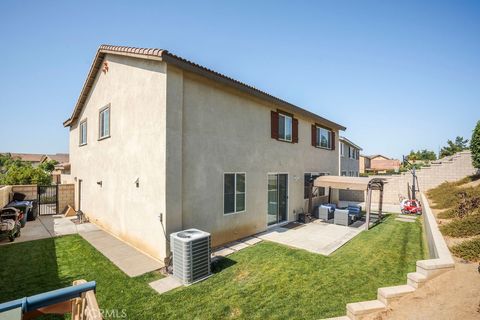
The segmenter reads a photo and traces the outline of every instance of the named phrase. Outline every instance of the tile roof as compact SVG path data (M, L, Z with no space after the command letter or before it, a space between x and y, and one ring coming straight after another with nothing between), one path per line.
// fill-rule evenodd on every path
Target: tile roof
M140 58L157 60L172 64L187 71L196 73L223 84L232 86L244 92L288 108L295 113L299 113L314 119L339 130L346 130L345 127L283 100L254 87L212 70L188 60L171 53L165 49L147 48L140 48L123 46L101 45L98 50L73 112L70 118L64 122L64 126L70 126L76 119L79 115L87 99L90 90L93 86L96 74L100 69L104 58L106 54L113 54L129 56Z

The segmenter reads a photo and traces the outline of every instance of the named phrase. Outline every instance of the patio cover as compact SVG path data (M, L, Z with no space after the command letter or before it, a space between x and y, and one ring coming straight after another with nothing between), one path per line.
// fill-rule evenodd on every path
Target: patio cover
M326 176L321 176L315 179L314 184L315 187L322 187L335 189L350 190L355 190L366 191L371 180L377 180L366 177L358 177L342 176L338 176L324 175Z
M379 216L381 217L382 213L383 195L383 188L385 183L386 183L385 179L377 178L361 177L339 176L320 176L314 180L314 187L322 187L334 189L345 190L350 190L367 191L366 204L366 229L368 230L370 226L371 200L373 190L377 190L380 191L379 208Z

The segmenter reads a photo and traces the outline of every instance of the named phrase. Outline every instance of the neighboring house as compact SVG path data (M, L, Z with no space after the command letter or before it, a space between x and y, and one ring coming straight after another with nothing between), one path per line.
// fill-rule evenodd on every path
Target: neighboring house
M44 156L44 154L38 154L20 153L2 153L5 154L10 154L10 155L12 158L13 159L24 161L29 163L33 165L31 166L37 166L41 163L42 159Z
M344 137L340 137L340 175L345 176L359 176L359 163L360 151L363 149L348 139Z
M400 161L396 159L389 158L382 155L379 154L370 156L362 155L360 160L360 168L364 170L364 172L385 173L392 171L398 172L401 165ZM363 173L362 171L359 172Z
M154 257L162 259L169 255L168 238L170 233L193 227L212 233L212 245L216 246L266 230L268 227L296 219L296 214L305 207L305 180L312 175L328 174L339 175L338 132L345 127L252 87L174 55L165 50L122 47L104 45L99 48L72 115L64 124L70 131L70 149L71 181L76 184L76 209L81 209L93 222ZM338 199L338 194L331 192L331 201ZM319 194L316 201L328 201Z
M53 183L58 184L65 183L70 179L61 176L64 175L69 174L70 167L69 162L69 154L57 153L58 154L44 155L42 158L41 163L48 161L56 161L55 169L51 172L52 178Z
M370 159L369 157L364 155L360 155L359 158L359 173L362 174L366 173L366 168L370 168L371 164L370 163Z
M55 154L49 154L43 155L40 161L42 163L46 161L56 161L58 164L67 163L69 162L69 154L62 153L59 153Z

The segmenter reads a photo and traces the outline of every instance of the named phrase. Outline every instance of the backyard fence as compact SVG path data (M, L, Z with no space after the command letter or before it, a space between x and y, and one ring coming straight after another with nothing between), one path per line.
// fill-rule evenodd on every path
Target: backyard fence
M46 186L28 185L17 185L0 187L0 207L3 207L8 204L11 200L14 192L22 193L26 195L25 200L37 200L39 204L45 206L45 208L39 206L40 214L62 214L68 206L74 206L74 194L75 188L74 184L61 184L59 185ZM52 191L53 187L56 191Z

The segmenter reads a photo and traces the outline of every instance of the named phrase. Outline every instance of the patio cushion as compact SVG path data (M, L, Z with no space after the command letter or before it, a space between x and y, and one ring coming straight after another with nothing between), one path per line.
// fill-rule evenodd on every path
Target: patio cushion
M350 215L348 210L337 209L334 213L334 224L339 225L347 226L351 224L352 222L352 216Z

